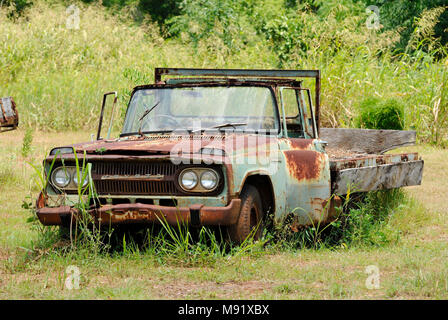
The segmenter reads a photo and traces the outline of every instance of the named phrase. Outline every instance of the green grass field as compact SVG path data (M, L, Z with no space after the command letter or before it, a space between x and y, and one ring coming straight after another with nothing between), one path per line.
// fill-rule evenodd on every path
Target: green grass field
M408 147L404 150L417 150L426 161L422 186L406 188L406 193L413 204L400 206L391 214L384 231L400 232L399 240L379 246L360 245L329 249L324 247L315 249L293 247L281 248L273 246L264 248L256 246L247 252L187 261L184 256L160 256L149 250L121 250L109 255L82 249L64 252L58 242L47 248L37 246L40 233L25 221L31 216L28 211L21 208L22 202L27 196L35 197L38 191L31 182L35 172L27 162L39 165L45 154L52 146L89 140L89 132L61 132L53 134L34 132L29 155L24 158L22 154L25 131L20 130L1 134L0 147L3 151L0 156L0 260L0 299L7 299L238 299L242 298L255 299L448 299L448 221L446 217L448 210L445 193L448 188L448 170L443 161L448 155L448 150L425 146ZM80 289L70 291L65 287L66 269L70 265L78 266L80 273ZM380 289L369 289L365 286L368 275L365 268L370 265L379 267Z

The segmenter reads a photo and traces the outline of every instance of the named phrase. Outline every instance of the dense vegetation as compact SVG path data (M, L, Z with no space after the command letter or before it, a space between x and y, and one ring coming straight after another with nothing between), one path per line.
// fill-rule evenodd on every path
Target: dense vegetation
M377 101L377 105L399 106L399 127L417 129L420 141L446 145L448 129L447 56L448 13L445 0L391 1L346 0L340 1L305 0L301 1L247 0L168 0L104 0L100 3L92 0L75 3L79 9L79 28L68 28L66 23L74 11L65 11L72 1L10 0L4 1L0 14L1 39L0 44L0 95L12 95L16 100L21 112L22 125L43 129L57 130L82 128L92 130L96 126L101 93L113 89L119 90L121 107L125 108L129 92L134 85L152 81L153 68L159 66L185 67L274 68L294 69L299 68L322 69L322 117L324 126L368 126L362 120L365 101ZM366 22L372 22L372 12L365 9L372 4L379 6L379 29L367 28Z

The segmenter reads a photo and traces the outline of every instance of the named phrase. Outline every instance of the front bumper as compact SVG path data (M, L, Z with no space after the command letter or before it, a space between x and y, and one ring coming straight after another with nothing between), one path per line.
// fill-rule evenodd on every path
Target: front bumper
M88 214L93 218L96 223L109 225L124 224L141 224L160 223L160 221L165 221L171 225L176 225L180 222L195 226L206 225L215 226L228 226L236 223L239 216L241 201L240 199L233 199L226 207L208 207L201 205L193 205L189 207L174 207L136 203L132 204L127 204L105 205L99 208L89 210ZM37 215L40 221L44 225L70 225L72 219L80 219L80 212L76 209L69 206L54 207L56 208L42 207L37 209Z

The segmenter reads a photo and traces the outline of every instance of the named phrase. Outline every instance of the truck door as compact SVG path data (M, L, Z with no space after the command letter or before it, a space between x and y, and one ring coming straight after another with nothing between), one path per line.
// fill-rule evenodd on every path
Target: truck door
M299 225L308 225L326 220L328 216L326 209L330 207L329 202L331 196L330 191L330 173L328 157L323 148L322 143L318 138L317 128L314 116L310 90L301 88L284 87L279 89L281 105L282 128L283 134L279 141L280 150L284 165L283 170L285 184L286 202L286 214L293 212Z

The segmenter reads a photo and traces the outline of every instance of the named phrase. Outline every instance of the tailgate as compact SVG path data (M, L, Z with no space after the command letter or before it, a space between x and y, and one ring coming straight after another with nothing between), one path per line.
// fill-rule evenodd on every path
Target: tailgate
M361 156L356 158L342 159L335 159L330 161L332 188L332 192L338 195L344 195L349 192L362 192L398 188L406 186L421 185L424 161L419 158L417 153L404 153L402 154L378 155Z

